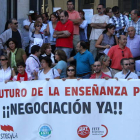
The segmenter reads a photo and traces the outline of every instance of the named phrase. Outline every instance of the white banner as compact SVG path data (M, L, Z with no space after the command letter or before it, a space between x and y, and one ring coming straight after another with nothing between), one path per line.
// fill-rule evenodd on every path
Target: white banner
M41 140L45 139L52 140L104 140L140 140L140 80L118 80L120 81L112 80L96 80L91 79L87 80L68 80L64 81L60 80L56 80L44 81L45 80L38 81L18 82L0 83L0 139L5 140Z

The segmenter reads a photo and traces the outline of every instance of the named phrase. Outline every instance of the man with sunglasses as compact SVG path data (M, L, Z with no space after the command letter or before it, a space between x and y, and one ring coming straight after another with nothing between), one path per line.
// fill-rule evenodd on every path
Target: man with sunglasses
M11 38L15 38L17 40L18 44L18 48L22 48L22 35L19 29L18 28L18 23L16 19L15 18L11 18L13 19L10 19L10 27L12 28L8 29L0 35L0 49L4 49L4 46L8 39Z
M110 56L111 62L111 66L110 66L112 69L113 76L118 72L122 70L122 68L120 64L121 59L126 58L133 57L131 52L129 48L127 46L126 48L127 38L125 35L120 35L120 37L118 39L119 44L111 47L108 53L109 58Z
M123 58L122 60L121 58L120 64L122 68L122 71L121 71L116 74L115 74L114 78L118 80L119 79L129 79L127 80L132 79L138 79L137 73L136 75L135 73L130 71L130 62L128 58Z
M90 42L90 52L93 54L94 58L95 59L97 55L97 50L95 46L96 42L97 41L99 37L105 29L109 21L109 16L105 15L104 12L105 9L103 4L99 4L97 8L98 14L95 14L92 19L91 24L92 30L90 36L90 40L89 38Z
M114 15L111 19L110 17L109 23L110 23L114 24L116 28L115 31L116 31L115 34L118 38L120 34L121 35L124 35L125 34L124 30L129 21L128 17L124 15L119 12L119 7L118 6L114 6L112 9L112 11Z

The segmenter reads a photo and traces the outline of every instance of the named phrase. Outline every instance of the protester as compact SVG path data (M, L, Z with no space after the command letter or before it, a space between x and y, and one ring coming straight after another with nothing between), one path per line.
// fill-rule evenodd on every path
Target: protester
M7 46L9 50L7 50L7 55L10 62L10 63L11 68L15 68L14 69L17 74L17 64L21 62L25 62L27 58L26 54L24 50L20 48L19 47L16 40L12 38L9 38L6 44L7 44Z
M128 28L128 30L127 45L126 45L130 50L132 54L135 59L136 60L140 60L140 35L137 35L136 32L135 28L131 26Z
M39 58L41 51L40 50L40 46L34 45L33 47L32 45L31 51L31 55L27 58L26 63L26 72L30 74L34 80L35 76L34 78L34 72L38 72L41 67L40 60L39 62Z
M72 20L71 22L68 18L69 16L67 11L63 11L62 13L61 11L60 17L60 21L58 22L56 27L54 33L53 37L56 38L57 38L56 43L56 49L60 49L64 51L65 51L67 58L69 58L73 48L73 25Z
M44 57L48 56L52 61L53 66L55 63L54 54L52 53L52 49L50 44L48 43L44 43L41 48L41 57Z
M74 26L73 37L73 44L75 51L76 49L77 44L80 40L79 31L79 24L81 23L81 19L79 13L75 10L74 9L74 2L72 0L68 0L67 3L67 11L69 15L69 19L73 22Z
M35 80L43 80L56 79L60 79L60 75L58 71L56 69L52 68L51 69L52 62L50 58L46 56L47 57L42 57L41 60L41 65L42 69L37 73L38 72L33 73L35 74Z
M49 16L47 12L46 12L42 14L43 19L43 23L46 24L48 24L49 20Z
M35 31L33 32L32 33L30 37L29 36L30 40L30 44L29 53L31 53L31 47L34 45L39 45L41 47L44 42L45 44L45 39L43 34L40 32L42 25L43 24L39 21L36 21L34 24ZM40 40L37 40L37 43L35 43L35 40L36 38Z
M76 72L78 73L76 73L78 78L88 79L90 77L91 73L91 66L93 65L94 61L94 59L92 55L87 49L86 43L82 41L81 41L77 44L77 48L76 48L78 53L73 57L69 58L68 61L69 62L76 60Z
M84 15L85 17L85 12L82 10L80 10L79 13L80 16L82 21L81 22L80 26L79 24L80 37L80 41L88 42L87 34L87 30L88 24L87 20L85 20L85 19Z
M0 58L0 62L1 66L0 71L0 82L5 82L6 83L10 81L15 75L15 72L13 68L12 70L9 64L8 57L5 55L1 55Z
M62 9L58 9L56 12L58 15L58 22L60 19L60 14L63 10Z
M124 10L123 15L124 15L128 17L129 20L129 12L125 11Z
M130 62L128 58L123 58L123 60L122 58L120 62L122 69L122 71L121 71L116 74L115 74L114 78L118 80L119 79L129 79L127 80L132 79L138 79L138 77L135 73L130 71L129 68L130 70L129 65L130 67Z
M108 23L109 19L110 18L106 15L104 15L104 11L105 9L103 4L99 4L97 8L98 14L95 14L92 19L91 22L92 31L91 32L90 37L89 41L90 39L90 52L93 54L94 58L95 59L97 55L97 48L95 47L96 41L97 41L99 37L102 33L106 27Z
M6 24L5 22L5 27L4 31L5 31L10 28L11 28L10 24L10 20L7 20Z
M127 41L127 37L123 35L120 35L120 37L118 39L119 44L112 47L110 49L108 53L109 58L110 56L111 62L111 66L110 66L112 69L113 75L114 75L118 72L122 70L122 68L120 64L120 62L122 58L126 58L133 57L131 52L129 48L127 47L126 46Z
M18 73L16 77L15 75L13 78L13 81L21 81L19 82L24 81L28 81L32 80L32 79L31 75L26 72L25 69L26 66L24 62L21 62L17 64L17 69Z
M106 55L102 55L99 60L101 63L102 64L101 71L105 74L110 75L108 76L113 77L112 70L109 66L110 62L110 58Z
M60 78L65 78L66 76L67 61L67 57L65 52L62 50L56 50L55 53L55 58L58 62L54 68L55 69L57 69L60 75Z
M90 78L91 79L104 79L109 80L107 79L112 78L110 76L102 72L101 69L102 65L100 61L96 61L95 61L93 66L92 64L93 71L96 72L92 74Z
M76 70L75 66L70 65L70 66L67 67L67 78L65 79L76 79Z
M53 12L50 16L50 20L52 20L48 23L47 28L45 31L45 35L49 36L48 37L48 43L52 44L51 45L52 51L52 53L54 53L56 46L55 48L56 42L56 38L53 37L54 31L54 30L56 27L58 20L58 16L56 12Z
M115 34L118 38L120 34L121 35L124 35L125 34L124 30L129 21L127 16L124 15L119 12L119 7L118 6L114 6L112 9L112 11L114 15L111 19L110 17L109 23L111 23L115 25L116 27L115 32L116 30Z
M112 8L108 7L105 9L105 14L109 16L109 18L111 18L113 14L112 12Z
M106 30L103 31L103 32L99 37L95 45L96 48L98 48L98 54L97 58L101 58L99 57L105 53L104 51L105 49L109 49L113 46L117 44L118 44L118 39L115 35L114 37L115 27L115 25L111 24L109 24L106 26Z

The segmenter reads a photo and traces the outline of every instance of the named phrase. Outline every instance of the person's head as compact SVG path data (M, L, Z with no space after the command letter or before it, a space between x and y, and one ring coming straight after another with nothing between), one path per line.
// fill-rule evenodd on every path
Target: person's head
M42 26L42 23L40 21L36 21L34 24L34 26L35 30L40 31Z
M62 11L60 14L60 20L62 23L63 24L67 22L69 17L68 12L66 11Z
M79 41L76 47L77 52L81 52L80 51L88 49L87 48L86 43L83 41Z
M114 16L119 17L120 16L119 7L118 6L114 6L112 9L112 11L114 15Z
M52 61L49 57L45 56L47 57L42 57L41 60L41 67L44 69L49 67L50 68L52 64Z
M127 16L129 19L129 12L125 11L124 11L123 15Z
M76 77L76 70L75 66L71 65L69 67L68 65L66 72L67 70L67 77Z
M137 9L135 9L131 11L131 19L134 20L138 19L139 14L139 10Z
M17 64L17 69L18 73L23 74L24 74L26 65L24 62L21 62Z
M126 45L127 41L127 37L124 35L120 35L118 38L119 45L123 46L124 48Z
M39 15L36 16L36 21L38 21L42 23L43 23L43 17Z
M46 12L42 14L43 19L43 23L47 23L47 22L49 18L48 13Z
M62 60L66 62L67 62L67 58L66 53L62 50L58 50L60 49L56 50L55 51L55 59L58 61Z
M34 13L30 15L31 19L31 20L35 21L36 19L37 13Z
M8 21L10 22L10 26L12 30L17 30L18 28L18 23L16 19L14 18L12 18Z
M94 73L100 73L101 71L101 69L102 65L100 61L95 61L92 67L94 68L92 69L96 72Z
M128 72L130 68L129 65L130 67L130 62L128 58L124 58L122 59L121 59L120 63L123 71L124 71Z
M9 38L6 43L7 47L12 51L14 51L18 46L17 40L13 38Z
M45 54L50 55L52 50L51 45L48 43L44 43L41 47L41 54Z
M104 4L98 4L97 10L99 15L105 14L104 13L104 9L105 11Z
M83 10L79 10L79 14L81 18L81 19L85 20L85 12Z
M111 19L112 15L112 8L108 7L107 7L105 11L105 14L109 16Z
M133 58L129 58L130 66L129 65L130 70L133 70L131 71L135 70L135 59Z
M58 20L60 20L60 13L64 10L60 9L55 12L58 14Z
M116 26L115 28L115 25L114 25L110 23L105 27L107 28L103 31L103 35L104 34L108 32L112 35L114 34Z
M104 55L101 56L99 60L101 63L103 65L107 67L109 66L110 62L110 57L104 54Z
M36 55L38 58L40 56L41 52L40 46L36 45L33 45L31 49L31 54Z
M10 28L11 28L10 21L11 20L7 20L6 24L5 22L5 27L4 31Z
M50 21L51 19L52 23L54 23L58 21L58 14L55 12L53 12L50 16Z
M10 66L7 55L1 55L0 58L0 64L2 67L5 66L9 67Z
M128 28L128 34L130 38L134 38L134 37L136 33L136 31L134 27L132 26Z
M67 10L69 11L73 11L74 9L74 4L72 0L68 0L67 3Z

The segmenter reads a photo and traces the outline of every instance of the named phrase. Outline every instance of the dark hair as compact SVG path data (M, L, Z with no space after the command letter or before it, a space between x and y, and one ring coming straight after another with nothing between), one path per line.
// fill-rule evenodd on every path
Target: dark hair
M67 62L67 57L65 51L59 49L54 51L56 52L54 53L58 53L56 54L58 55L60 60L58 61L62 60L66 62Z
M42 18L43 21L43 17L41 15L37 15L36 17L36 21L38 18Z
M105 10L105 12L106 16L108 12L109 14L110 9L113 9L109 7L108 6Z
M113 13L118 11L119 13L119 7L118 6L114 6L112 9L112 11Z
M56 17L58 20L59 17L57 12L53 12L50 16L50 20L51 22L51 17L52 15Z
M50 17L49 16L47 12L43 13L42 16L44 13L46 17Z
M43 60L47 61L45 62L49 64L48 65L50 68L52 64L52 60L47 56L45 57L41 57L41 61Z
M9 42L13 41L15 44L15 48L18 48L18 43L16 39L14 38L9 38L6 43L7 47L10 48L9 46Z
M22 66L25 68L26 66L27 65L23 62L19 62L17 65L17 67Z
M128 60L130 59L127 58L123 58L122 60L121 58L120 64L123 65L123 61Z
M107 24L106 28L103 32L103 34L106 34L108 30L109 29L110 29L114 28L115 30L116 26L110 23L108 24Z
M102 5L103 8L105 8L104 4L100 3L101 4L97 4L99 5L97 6Z
M69 2L73 2L72 3L74 6L74 2L71 0L68 0L67 2L67 6Z
M10 25L10 20L7 20L6 24L5 22L5 27L4 31L6 31L8 28L9 23Z
M41 47L41 54L44 54L46 49L47 49L51 46L50 43L44 43Z
M40 48L41 47L37 45L33 45L31 48L31 54L36 54L34 53L39 52Z
M9 18L9 23L12 23L13 20L18 20L15 18L11 18L10 20Z
M10 62L7 55L3 54L1 56L0 54L0 58L2 57L6 57L5 58L7 61L8 59L7 68L10 67Z
M85 20L85 12L83 10L79 10L78 12L83 14L83 20Z
M66 72L68 71L69 67L73 67L75 72L74 76L76 77L76 67L73 65L71 65L67 67ZM66 74L68 77L67 73Z
M69 16L68 12L64 10L65 11L63 11L59 14L64 13L65 18L66 17L70 17Z
M138 17L140 14L139 10L138 9L134 9L134 14L137 14ZM133 10L132 9L132 11L133 11Z
M37 13L34 13L30 15L31 19L35 21L36 19Z
M40 24L41 24L42 27L42 23L40 21L36 21L34 24L34 28L35 27Z
M83 49L87 49L86 43L84 41L80 41L80 46L84 47L83 48Z

